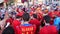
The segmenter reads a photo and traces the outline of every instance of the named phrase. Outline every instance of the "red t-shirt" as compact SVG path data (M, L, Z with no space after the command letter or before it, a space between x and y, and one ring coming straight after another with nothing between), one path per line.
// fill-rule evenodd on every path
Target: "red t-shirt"
M55 26L44 26L44 27L40 29L40 34L58 34L58 32Z
M20 27L21 33L19 34L35 34L36 28L36 26L35 25L31 25L25 26L26 25L21 25Z
M43 19L43 13L36 14L38 15L38 20L41 21L39 20Z
M13 29L14 27L15 34L20 34L20 30L19 25L20 27L21 22L17 20L14 20L12 24Z
M10 18L6 20L7 24L9 22L11 25L14 19L12 18Z
M39 20L35 19L32 20L31 19L29 23L32 24L36 25L36 32L35 33L37 34L40 27L40 23L41 24Z
M14 20L12 24L14 27L18 26L22 23L20 21L16 20Z
M21 34L21 31L20 26L17 26L14 28L15 34Z
M59 12L58 11L54 11L55 15L57 16Z
M31 19L29 23L31 24L35 24L36 26L40 26L40 24L41 24L39 20L35 19L32 19L32 21Z
M48 15L52 18L56 17L55 16L55 13L53 12L49 12Z

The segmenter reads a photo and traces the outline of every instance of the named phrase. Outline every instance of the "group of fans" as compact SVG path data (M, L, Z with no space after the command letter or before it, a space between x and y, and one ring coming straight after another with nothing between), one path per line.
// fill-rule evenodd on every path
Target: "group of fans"
M60 7L57 6L54 6L54 9L53 6L52 7L49 7L48 5L46 6L46 5L36 5L36 6L28 7L28 8L22 7L22 6L15 7L14 5L13 6L10 6L6 8L0 8L0 34L59 34L60 33ZM53 9L52 8L53 8Z

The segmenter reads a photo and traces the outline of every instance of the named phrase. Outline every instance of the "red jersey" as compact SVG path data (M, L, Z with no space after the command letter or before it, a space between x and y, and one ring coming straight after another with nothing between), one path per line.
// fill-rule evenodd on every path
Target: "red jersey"
M41 24L39 20L35 19L32 19L32 21L31 19L29 23L32 24L36 24L34 25L39 26Z
M16 20L14 20L12 24L14 27L18 26L22 23L20 21Z
M53 12L49 12L48 16L49 15L52 19L53 18L55 17L55 13Z
M37 34L40 27L40 23L41 24L39 20L35 19L31 19L33 20L29 20L31 21L28 23L36 25L36 32L35 33Z
M19 34L35 34L36 28L36 26L32 25L24 26L26 25L21 25L20 27L21 33Z
M44 27L40 29L40 34L58 34L58 32L55 26L44 26Z
M20 30L19 27L21 23L20 21L16 20L14 20L12 24L13 29L14 27L15 34L19 34ZM19 31L19 32L18 33L18 31Z
M39 20L43 19L43 13L36 14L38 15L38 20L41 21Z
M7 24L9 22L11 25L14 19L12 18L10 18L6 20Z

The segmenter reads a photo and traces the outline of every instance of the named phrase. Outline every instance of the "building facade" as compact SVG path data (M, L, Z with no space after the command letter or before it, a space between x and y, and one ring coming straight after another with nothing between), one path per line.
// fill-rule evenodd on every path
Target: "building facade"
M50 4L48 3L55 4L57 3L60 7L60 0L43 0L44 5L45 4Z
M34 5L34 4L42 4L43 3L43 4L49 4L50 3L51 4L57 3L58 5L60 5L60 0L27 0L27 2L29 2L31 4ZM24 4L22 3L22 0L15 0L16 2L15 3L17 3L17 4ZM24 0L23 1L24 1Z

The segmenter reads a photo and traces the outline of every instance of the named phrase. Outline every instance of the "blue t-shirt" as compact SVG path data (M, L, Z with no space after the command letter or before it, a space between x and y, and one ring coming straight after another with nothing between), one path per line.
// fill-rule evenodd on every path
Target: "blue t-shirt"
M58 17L54 19L54 25L57 26L58 31L60 28L60 17Z

